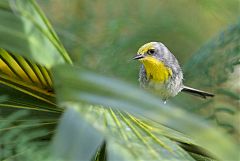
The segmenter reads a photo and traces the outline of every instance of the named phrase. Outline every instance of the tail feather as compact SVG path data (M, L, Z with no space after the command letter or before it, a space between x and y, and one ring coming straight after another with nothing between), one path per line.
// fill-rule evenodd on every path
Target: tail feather
M214 97L214 94L203 91L196 89L190 87L184 86L182 90L180 91L187 93L197 96L201 97L205 99L209 97Z

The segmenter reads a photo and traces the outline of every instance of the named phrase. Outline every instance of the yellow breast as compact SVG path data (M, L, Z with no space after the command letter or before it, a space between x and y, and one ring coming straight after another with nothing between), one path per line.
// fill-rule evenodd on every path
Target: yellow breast
M145 68L147 76L147 78L151 80L152 81L160 83L167 81L172 74L172 70L164 65L164 63L160 61L153 57L149 56L148 56L141 60Z

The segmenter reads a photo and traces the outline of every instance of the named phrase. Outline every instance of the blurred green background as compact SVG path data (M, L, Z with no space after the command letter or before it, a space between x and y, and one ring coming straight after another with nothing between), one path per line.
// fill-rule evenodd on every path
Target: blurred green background
M119 1L113 0L52 0L44 1L38 0L48 17L54 25L64 44L74 61L78 64L86 68L111 76L137 83L139 63L130 60L140 46L149 41L162 41L178 59L181 65L185 64L194 52L198 50L205 42L230 25L236 23L239 16L239 1L237 0L159 0L123 0Z
M240 87L238 82L240 75L239 70L233 70L233 66L239 63L234 61L238 61L240 53L239 39L240 35L239 18L239 0L147 0L123 0L119 1L109 0L70 0L72 1L63 0L39 1L41 6L49 19L53 23L54 27L74 61L77 65L104 75L113 77L130 82L134 84L138 84L138 71L141 63L131 60L140 46L149 41L159 41L165 44L177 58L184 71L185 80L184 81L187 85L214 93L216 96L214 99L204 100L182 94L169 101L174 103L183 108L203 116L224 128L233 135L236 140L240 141L240 129L238 125L240 120L239 103L239 93Z

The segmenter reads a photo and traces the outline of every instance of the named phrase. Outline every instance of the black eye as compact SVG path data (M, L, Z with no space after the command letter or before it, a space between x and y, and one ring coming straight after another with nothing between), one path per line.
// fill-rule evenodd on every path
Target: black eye
M155 53L155 50L154 49L150 49L146 52L150 55L151 55Z

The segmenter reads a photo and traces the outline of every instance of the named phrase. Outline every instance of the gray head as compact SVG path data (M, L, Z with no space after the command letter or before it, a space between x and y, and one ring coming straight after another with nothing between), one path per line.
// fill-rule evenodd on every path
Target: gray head
M156 59L161 60L166 59L167 61L169 57L170 58L172 54L165 45L160 42L150 42L148 43L147 43L140 47L138 51L136 56L132 59L138 59L140 61L142 60L143 62L143 59L150 56L151 57L158 58Z

